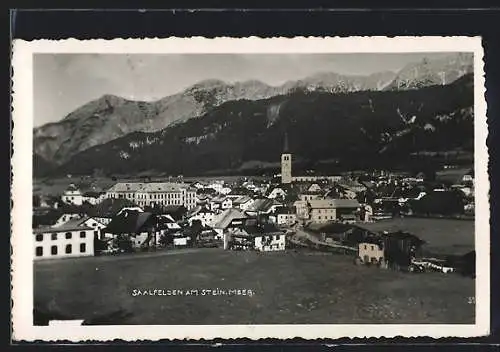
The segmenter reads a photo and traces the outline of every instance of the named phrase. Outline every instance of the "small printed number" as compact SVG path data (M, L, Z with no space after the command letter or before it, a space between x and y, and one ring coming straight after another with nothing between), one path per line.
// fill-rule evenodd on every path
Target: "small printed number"
M467 300L468 304L475 304L475 297L468 297Z

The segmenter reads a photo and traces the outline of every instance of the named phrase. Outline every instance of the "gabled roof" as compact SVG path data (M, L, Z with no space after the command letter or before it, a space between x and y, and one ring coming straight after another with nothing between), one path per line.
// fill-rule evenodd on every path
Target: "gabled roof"
M255 202L252 203L247 211L254 212L265 212L270 210L272 206L276 205L280 205L282 204L273 199L264 198L260 198L253 201Z
M227 209L218 216L215 221L214 228L218 228L223 229L227 228L231 223L233 220L240 219L244 219L248 218L248 216L242 212L238 210L233 208L228 208L230 209Z
M195 216L199 214L214 214L214 212L209 209L205 206L197 206L189 212L187 216L190 217Z
M61 225L56 227L39 228L34 230L35 233L61 232L68 231L75 231L82 230L80 231L89 230L93 230L93 228L88 226L84 226L84 222L90 218L88 217L84 217L82 218L78 218L72 219Z
M247 196L240 196L232 200L234 205L239 205L247 203L245 202L253 201L253 199L251 197Z
M131 207L136 207L137 205L131 201L127 199L121 198L116 199L105 199L100 203L93 207L89 212L89 216L102 217L112 217L116 215L120 211L124 208Z
M88 192L84 192L83 195L85 197L90 197L97 198L101 196L103 194L105 194L105 192L91 191L86 191Z
M148 212L141 212L130 210L121 213L112 219L105 230L111 233L116 234L136 233L142 230L150 223L154 216Z

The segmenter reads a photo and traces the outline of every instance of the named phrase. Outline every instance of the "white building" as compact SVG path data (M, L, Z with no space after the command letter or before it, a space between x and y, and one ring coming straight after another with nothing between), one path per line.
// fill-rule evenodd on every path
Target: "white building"
M232 198L233 207L236 208L240 209L238 210L244 211L248 210L254 201L255 200L248 196L238 196L234 198Z
M221 210L225 210L231 208L232 208L232 199L229 197L215 197L217 198L213 198L210 202L210 208L212 211Z
M193 221L196 220L200 220L202 226L206 227L210 227L213 225L216 214L212 211L211 210L204 207L197 207L193 212L188 215L188 222L191 227Z
M46 259L50 259L70 257L94 256L94 241L96 229L88 226L74 224L71 222L59 227L45 228L41 228L33 230L34 236L34 260Z
M84 204L83 203L83 196L80 190L73 184L71 184L65 191L62 196L62 201L67 204L80 205Z
M286 249L286 236L284 232L275 230L263 231L257 226L246 226L234 229L229 232L224 234L224 249L228 249L257 250L262 252L273 251L282 251Z
M92 205L94 205L98 204L103 201L106 197L106 193L104 192L94 192L90 191L92 192L86 192L82 194L82 203L86 202Z
M275 214L277 226L278 225L280 225L291 226L296 223L297 219L297 215L287 210L283 210L285 211L278 211L276 215Z
M189 209L196 207L196 188L191 188L188 184L182 183L157 182L151 183L126 183L122 182L116 184L106 192L106 198L123 198L134 202L141 207L148 206L160 206L181 205Z
M267 196L267 198L272 199L282 198L286 197L286 193L283 189L279 187L276 187L272 189Z

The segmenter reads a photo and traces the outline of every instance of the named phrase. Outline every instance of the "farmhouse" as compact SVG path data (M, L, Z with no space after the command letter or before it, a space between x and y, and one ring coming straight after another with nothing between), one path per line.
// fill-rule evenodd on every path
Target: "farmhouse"
M136 205L132 201L122 198L118 199L110 198L104 200L100 203L94 206L88 213L90 217L94 218L101 223L107 225L111 222L112 218L125 209L136 208Z
M244 226L235 229L229 232L224 235L224 249L268 251L281 251L286 249L286 239L285 232L279 230L275 227L269 224L259 224L255 222L255 220L246 221Z
M247 214L251 216L255 216L265 214L269 215L273 212L278 208L282 206L282 204L275 200L271 199L264 198L261 198L257 199L250 205L246 211Z
M212 226L216 215L213 211L203 206L198 206L191 212L187 215L188 222L191 227L193 221L196 220L200 220L203 227L209 226Z
M125 210L115 217L104 230L107 233L113 234L115 237L119 236L119 237L131 240L133 247L137 248L151 245L152 244L159 244L154 242L154 237L158 241L158 236L155 236L156 232L157 219L152 213L146 212L141 212L130 210Z
M322 223L330 221L337 221L342 219L356 214L360 206L357 200L345 199L325 199L321 200L312 200L308 202L309 214L309 220L315 223Z
M71 257L94 256L94 238L97 236L95 228L87 226L78 219L74 219L58 227L44 228L40 228L33 231L35 236L34 249L35 260L57 258Z
M242 211L248 210L248 209L253 202L254 201L251 197L247 196L238 196L232 199L232 201L233 207L238 209Z
M383 244L378 240L366 240L358 244L358 260L360 260L364 263L369 264L382 265L384 262L384 251Z
M276 210L273 215L270 216L270 220L279 225L292 226L297 221L297 217L293 209L288 208L284 207L281 207Z
M222 239L224 234L231 230L231 229L243 226L245 221L249 217L245 213L233 208L231 208L226 210L220 214L214 219L214 223L213 228L217 234L217 239Z

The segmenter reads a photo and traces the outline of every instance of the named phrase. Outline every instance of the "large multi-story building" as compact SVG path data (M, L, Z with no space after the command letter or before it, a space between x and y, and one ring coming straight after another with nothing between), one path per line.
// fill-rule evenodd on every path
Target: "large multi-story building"
M189 185L184 183L157 182L145 183L130 183L120 182L111 187L106 193L106 198L122 198L130 200L140 206L170 206L174 205L181 206L191 209L196 206L196 190Z

